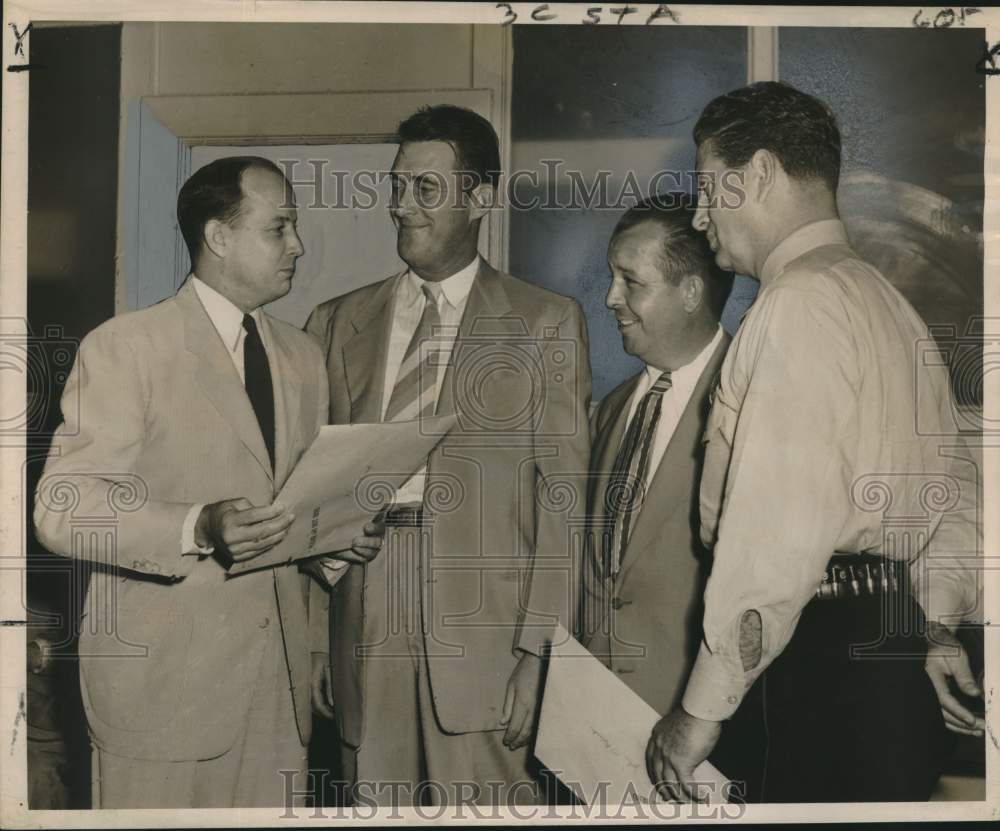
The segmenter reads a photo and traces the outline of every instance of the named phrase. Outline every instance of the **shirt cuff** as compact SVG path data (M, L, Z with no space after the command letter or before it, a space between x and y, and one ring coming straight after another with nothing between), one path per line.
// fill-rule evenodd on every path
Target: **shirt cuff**
M198 546L195 540L195 528L198 519L204 507L203 502L191 506L186 516L182 527L181 550L181 555L206 555L214 553L214 545L204 547Z
M330 586L334 585L342 576L346 568L349 568L350 563L330 557L321 557L319 562L326 580Z
M739 707L746 690L745 674L741 667L736 671L730 661L721 654L713 654L702 644L688 681L682 701L682 707L690 715L707 721L720 721L730 718Z

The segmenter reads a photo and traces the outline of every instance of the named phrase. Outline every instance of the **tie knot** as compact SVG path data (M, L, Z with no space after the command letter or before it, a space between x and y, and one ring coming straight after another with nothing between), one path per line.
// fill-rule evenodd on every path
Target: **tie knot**
M257 334L257 327L256 322L252 316L246 313L243 318L242 325L247 333L252 336Z
M432 305L437 309L439 294L440 296L441 291L440 287L435 284L425 282L422 286L422 291L427 303Z
M664 371L654 383L650 389L650 393L661 395L671 388L672 382L671 373L668 371Z

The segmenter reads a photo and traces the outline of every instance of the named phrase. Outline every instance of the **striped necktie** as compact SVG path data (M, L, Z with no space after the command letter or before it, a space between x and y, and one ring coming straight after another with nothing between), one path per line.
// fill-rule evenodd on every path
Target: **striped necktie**
M618 573L624 553L628 545L633 525L644 495L650 448L660 416L663 395L672 385L670 372L665 370L642 398L631 421L615 460L605 493L605 508L608 519L603 536L604 572L606 577L613 577Z
M404 355L383 421L411 420L427 415L433 415L436 406L439 345L441 323L437 302L440 287L426 282L422 287L425 300L423 312Z

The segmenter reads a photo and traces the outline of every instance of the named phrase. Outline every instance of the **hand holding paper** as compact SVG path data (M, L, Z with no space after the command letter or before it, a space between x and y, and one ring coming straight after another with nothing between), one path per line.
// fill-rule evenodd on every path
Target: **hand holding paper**
M589 804L598 801L608 804L661 801L648 774L645 755L648 742L660 715L560 626L554 635L544 694L535 755L572 790L578 798ZM726 802L729 782L711 763L703 762L694 769L693 777L701 786L710 803Z
M425 464L428 455L454 425L457 418L453 415L402 422L324 426L289 476L276 500L295 516L283 539L270 550L245 562L237 562L229 570L230 574L279 565L323 554L341 552L340 559L349 562L368 561L377 551L376 534L361 533L400 486ZM369 544L361 544L358 551L350 552L359 536L370 536Z

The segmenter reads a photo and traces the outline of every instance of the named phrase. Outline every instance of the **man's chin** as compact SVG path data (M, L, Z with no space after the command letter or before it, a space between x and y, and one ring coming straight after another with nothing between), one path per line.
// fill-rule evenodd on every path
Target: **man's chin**
M721 251L717 251L715 254L715 262L719 269L728 272L735 270L730 258Z

